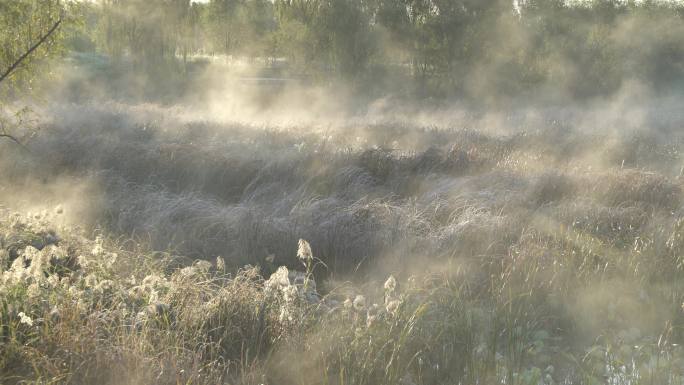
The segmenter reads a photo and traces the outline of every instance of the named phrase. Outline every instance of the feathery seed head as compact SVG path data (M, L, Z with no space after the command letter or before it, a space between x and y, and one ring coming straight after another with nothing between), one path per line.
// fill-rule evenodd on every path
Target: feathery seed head
M296 286L291 286L284 287L283 290L283 297L285 301L289 303L293 302L297 299L299 295L299 291L298 291Z
M299 259L305 262L307 261L311 261L313 258L312 250L311 249L309 242L303 239L300 239L298 244L298 248L297 255Z
M216 259L216 269L219 271L224 272L225 270L225 263L224 259L220 256L219 255Z
M357 295L354 300L353 302L353 306L356 311L363 311L366 307L366 298L362 295Z
M386 306L386 310L389 314L396 315L397 312L401 303L399 300L391 300L393 301L389 301Z
M90 274L86 276L84 282L86 287L89 288L93 288L97 285L98 281L97 277L93 274Z
M23 324L25 324L29 326L33 326L33 320L23 312L19 312L18 315L20 319L20 323Z
M204 274L208 273L211 268L212 267L210 261L200 260L195 262L194 266L196 267L197 271L203 274Z
M106 279L101 281L96 285L95 290L96 291L102 293L109 292L113 290L114 286L115 286L113 281L111 280Z
M387 293L392 293L396 290L397 284L397 282L393 275L390 275L384 284L384 288Z
M98 235L95 240L95 244L91 251L92 255L97 257L102 255L104 253L104 249L103 245L104 241L103 237Z

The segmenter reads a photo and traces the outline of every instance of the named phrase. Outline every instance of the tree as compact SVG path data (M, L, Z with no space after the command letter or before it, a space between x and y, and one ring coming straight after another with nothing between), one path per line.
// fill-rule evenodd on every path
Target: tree
M364 71L376 51L374 31L371 21L374 11L364 0L324 0L319 11L319 15L316 20L316 29L332 70L346 78L352 79Z
M178 55L187 55L189 48L189 44L186 39L190 32L193 15L190 0L103 0L101 4L101 18L99 28L99 38L100 44L109 55L118 58L125 56L132 58L137 64L148 66L155 66L169 59L173 59Z

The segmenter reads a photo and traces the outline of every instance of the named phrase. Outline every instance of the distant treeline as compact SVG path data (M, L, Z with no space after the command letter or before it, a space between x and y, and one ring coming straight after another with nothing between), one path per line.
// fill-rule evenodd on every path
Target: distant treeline
M304 76L315 82L343 82L372 93L444 97L465 96L484 99L502 96L560 98L583 98L614 93L629 81L636 81L659 92L684 88L684 5L673 1L597 0L571 2L567 0L214 0L200 3L189 0L103 0L79 4L82 23L71 25L65 36L67 49L79 51L96 51L114 58L124 58L156 71L170 63L181 74L190 58L198 54L223 55L266 63L284 63L288 74Z

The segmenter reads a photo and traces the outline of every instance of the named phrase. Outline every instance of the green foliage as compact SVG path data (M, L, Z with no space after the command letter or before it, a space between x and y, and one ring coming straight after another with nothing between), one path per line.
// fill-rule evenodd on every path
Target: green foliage
M303 75L322 83L339 78L368 90L377 87L381 92L415 92L424 96L464 96L486 101L513 96L532 96L542 88L547 98L590 97L614 93L632 79L664 91L684 82L684 69L681 64L684 45L683 11L680 5L669 5L656 2L621 2L609 0L570 5L558 0L520 1L514 7L509 0L274 0L213 0L203 3L186 0L108 0L96 3L63 3L53 0L2 1L4 22L0 37L3 47L0 64L5 65L18 54L66 8L74 21L65 27L34 58L39 59L65 42L67 49L80 52L99 51L151 73L163 73L160 79L179 76L187 71L187 58L198 54L223 55L268 63L286 61L290 75ZM15 76L15 81L30 79L31 66L27 65L25 70Z
M58 0L1 0L0 5L0 74L4 74L23 55L49 31L58 20L65 18L72 3L65 3ZM7 78L0 84L0 95L14 94L18 90L32 90L37 87L33 82L35 75L40 71L44 71L48 62L46 58L61 52L63 34L58 30L47 39L47 41L21 63L19 67Z
M186 73L188 57L198 54L226 55L232 58L247 58L267 63L286 60L290 75L304 75L323 83L339 77L367 90L377 87L381 92L415 92L424 96L465 96L487 101L514 96L532 96L540 89L555 91L546 98L589 97L614 93L630 81L636 80L660 90L668 90L684 82L684 69L681 64L684 45L683 11L680 5L669 5L656 2L621 2L609 0L570 5L558 0L521 1L514 7L509 0L274 0L212 0L204 4L187 0L108 0L96 3L64 2L53 0L4 1L0 3L2 20L0 65L6 67L65 10L72 20L33 56L13 78L13 82L29 83L45 55L57 53L60 47L82 52L98 50L160 77L155 82Z

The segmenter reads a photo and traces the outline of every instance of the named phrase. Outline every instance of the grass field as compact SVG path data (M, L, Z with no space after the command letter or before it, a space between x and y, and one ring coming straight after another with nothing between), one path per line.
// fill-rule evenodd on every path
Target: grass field
M5 141L0 146L0 384L387 384L540 385L563 384L657 385L684 384L684 224L682 172L684 168L684 118L675 100L645 105L630 101L594 105L496 111L380 109L361 116L325 120L313 114L283 121L282 114L215 118L195 108L107 103L54 104L39 111L39 133L23 148Z

